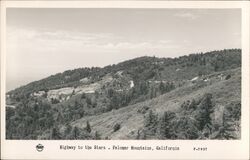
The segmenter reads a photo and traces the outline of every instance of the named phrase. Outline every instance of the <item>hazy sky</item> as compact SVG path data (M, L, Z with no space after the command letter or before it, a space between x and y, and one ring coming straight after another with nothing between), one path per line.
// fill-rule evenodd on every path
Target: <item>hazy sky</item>
M13 89L19 86L48 76L69 69L94 66L104 66L140 56L174 57L186 54L229 48L241 48L241 14L239 9L15 9L7 9L7 90Z

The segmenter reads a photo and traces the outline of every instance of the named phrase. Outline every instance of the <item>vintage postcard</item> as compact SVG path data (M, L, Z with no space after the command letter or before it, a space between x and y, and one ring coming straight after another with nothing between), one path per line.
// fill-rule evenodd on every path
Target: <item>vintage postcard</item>
M250 3L245 1L91 1L1 1L1 159L249 159L249 29Z

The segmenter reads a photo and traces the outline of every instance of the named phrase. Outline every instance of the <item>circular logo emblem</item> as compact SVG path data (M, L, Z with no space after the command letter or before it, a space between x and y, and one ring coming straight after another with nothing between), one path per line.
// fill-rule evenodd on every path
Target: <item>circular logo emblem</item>
M44 147L42 144L38 144L36 147L37 151L39 152L43 151Z

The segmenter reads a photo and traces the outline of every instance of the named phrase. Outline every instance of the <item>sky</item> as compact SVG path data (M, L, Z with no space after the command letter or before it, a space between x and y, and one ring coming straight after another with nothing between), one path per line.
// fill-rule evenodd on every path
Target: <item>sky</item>
M241 48L241 13L239 9L107 9L85 9L70 9L20 8L7 8L7 31L6 86L7 91L14 89L33 81L41 79L56 73L75 68L96 66L101 67L137 57L144 56L169 57L176 57L193 53L203 52L228 48Z

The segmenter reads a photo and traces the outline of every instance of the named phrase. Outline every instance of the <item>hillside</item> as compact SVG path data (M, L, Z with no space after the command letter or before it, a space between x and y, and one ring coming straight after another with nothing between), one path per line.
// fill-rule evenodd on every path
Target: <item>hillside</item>
M105 113L95 116L90 116L80 119L76 121L72 122L72 125L83 129L86 125L86 121L89 121L93 129L97 131L103 136L102 138L108 137L110 139L136 139L137 132L142 130L144 126L144 118L146 114L142 112L145 107L147 108L160 116L166 111L171 111L177 113L180 117L183 111L181 106L188 101L201 99L204 94L208 93L212 94L216 104L214 109L217 110L216 115L212 115L214 121L218 121L218 125L222 125L222 115L224 110L224 106L228 106L234 104L240 103L240 95L241 91L240 89L241 73L240 69L235 69L225 72L233 76L228 80L223 80L210 84L208 81L202 84L198 88L196 84L191 84L172 91L155 98L133 105L109 112ZM112 127L116 124L121 124L121 129L114 133ZM237 135L239 139L240 135ZM157 139L155 136L153 139Z
M141 57L119 63L101 68L82 68L66 71L26 85L6 93L7 97L6 128L7 129L6 136L9 139L240 139L240 133L241 81L241 50L237 49L228 49L230 50L215 51L204 53L193 54L176 58Z

